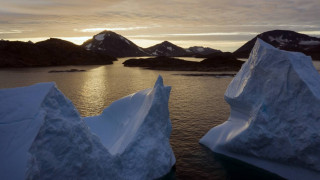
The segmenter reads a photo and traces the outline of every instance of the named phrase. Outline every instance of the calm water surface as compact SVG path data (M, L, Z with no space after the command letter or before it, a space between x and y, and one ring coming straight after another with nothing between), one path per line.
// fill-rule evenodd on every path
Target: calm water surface
M215 155L210 151L198 143L199 139L211 128L222 123L227 120L230 110L228 104L224 101L223 96L226 89L232 78L217 78L210 76L185 76L182 74L193 74L198 72L166 71L145 70L140 68L123 67L122 62L127 58L123 58L111 65L101 66L73 66L57 67L35 68L11 69L0 69L0 88L9 88L30 85L35 83L52 81L56 82L59 89L72 101L79 111L82 116L92 116L100 114L104 108L114 101L130 94L153 86L159 74L163 76L164 83L172 87L169 104L170 116L172 123L173 129L171 137L171 144L177 160L175 178L178 179L241 179L244 177L247 179L255 179L263 177L270 180L268 174L235 162L231 162ZM85 72L63 73L47 73L51 70L66 70L72 68L85 69ZM320 63L315 61L315 66L320 70ZM187 59L190 60L199 61L199 59Z

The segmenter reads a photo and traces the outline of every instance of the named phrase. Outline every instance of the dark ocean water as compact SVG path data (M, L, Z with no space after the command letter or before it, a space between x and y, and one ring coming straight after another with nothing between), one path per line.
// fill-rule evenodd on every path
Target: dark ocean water
M171 144L177 160L175 168L175 172L172 177L176 179L274 179L277 178L263 171L242 163L214 154L206 148L198 143L199 139L208 131L213 127L218 125L227 120L230 112L229 105L225 102L223 97L228 85L231 81L232 77L217 78L212 76L189 76L198 72L158 71L124 67L121 63L126 59L121 59L113 65L101 66L77 66L37 68L11 69L0 69L0 88L9 88L30 85L35 83L52 81L56 82L59 89L72 101L79 111L82 116L91 116L100 114L102 110L116 100L135 92L148 88L153 87L158 75L162 75L165 84L172 87L169 104L170 116L173 128L171 138ZM47 73L51 70L65 70L73 68L82 69L87 70L84 72L62 73ZM320 70L320 63L315 61L315 66Z

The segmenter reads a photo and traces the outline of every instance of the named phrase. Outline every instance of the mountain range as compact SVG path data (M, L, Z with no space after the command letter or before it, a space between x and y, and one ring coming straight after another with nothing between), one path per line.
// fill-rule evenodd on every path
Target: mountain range
M320 38L313 37L292 31L284 30L274 30L259 34L232 53L223 53L219 50L200 46L195 46L184 49L168 41L163 42L147 48L140 47L128 39L112 31L104 31L97 34L79 46L67 41L53 38L43 41L35 43L29 42L10 41L0 40L0 67L23 67L46 66L73 65L92 65L111 64L118 57L130 57L153 56L182 57L194 57L209 58L213 57L228 58L247 58L252 49L257 38L261 39L277 48L289 51L294 51L301 52L312 57L315 60L320 60Z
M179 57L183 57L185 56L190 57L198 55L207 55L214 52L221 52L221 51L206 47L196 46L185 49L174 44L168 41L163 42L147 48L143 48L138 46L134 43L128 39L114 32L110 31L103 31L93 36L93 38L88 40L81 45L83 47L90 51L106 53L115 57L129 57L152 56L158 56Z
M187 49L178 46L168 41L163 42L147 48L143 48L138 46L126 38L118 34L111 31L103 31L81 45L88 50L106 53L116 57L128 57L151 56L183 57L195 57L208 58L212 54L217 53L222 51L206 47L196 46L185 48ZM320 59L320 38L314 37L288 30L274 30L261 33L246 43L234 52L233 55L239 58L248 58L251 51L257 38L261 39L277 48L284 50L301 52L312 57L314 59Z
M313 37L303 34L292 31L284 30L275 30L271 31L268 31L260 34L255 37L246 43L238 49L233 53L236 57L241 58L248 58L251 51L254 46L255 43L257 38L259 38L275 47L279 49L290 51L294 51L301 52L307 55L312 57L312 59L316 60L320 60L320 38Z

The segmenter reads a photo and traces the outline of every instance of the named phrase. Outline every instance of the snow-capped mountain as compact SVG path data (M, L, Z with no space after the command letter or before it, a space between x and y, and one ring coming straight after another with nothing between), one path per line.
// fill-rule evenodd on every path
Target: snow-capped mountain
M141 56L145 56L149 55L141 48L135 44L131 41L120 35L111 31L103 31L96 35L91 39L83 43L82 46L86 48L88 50L95 51L104 52L115 57L120 57Z
M208 47L196 46L192 46L194 47L190 47L186 49L187 52L191 54L209 55L210 54L218 52L222 52L219 50L213 49Z
M131 41L124 37L114 32L110 31L103 31L96 35L91 39L83 43L82 46L88 50L92 51L101 52L111 55L115 57L126 57L149 56L167 56L171 57L188 56L199 56L208 55L217 52L221 52L221 51L206 47L198 46L193 46L185 49L174 44L168 41L163 42L147 48L142 48L138 46Z
M313 37L303 34L298 33L293 31L283 30L274 30L272 31L268 31L260 34L256 36L256 37L249 41L234 52L236 56L241 58L245 58L249 57L249 55L252 49L253 48L257 38L259 38L275 47L279 49L290 51L294 51L301 52L312 57L314 59L319 60L320 58L320 38Z
M185 56L187 53L187 51L183 48L173 44L171 42L165 41L163 42L155 45L145 49L145 51L154 56L172 56L170 57Z

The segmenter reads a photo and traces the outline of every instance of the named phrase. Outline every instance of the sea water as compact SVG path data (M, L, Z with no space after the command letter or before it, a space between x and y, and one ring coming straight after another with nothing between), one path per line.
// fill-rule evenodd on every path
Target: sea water
M67 66L53 67L31 68L10 68L0 69L0 88L9 88L30 85L36 83L54 81L62 92L72 101L83 117L101 114L102 110L118 99L140 90L152 87L159 74L163 77L165 85L172 86L169 104L170 116L173 128L170 141L177 160L174 176L175 179L268 179L275 177L263 171L244 164L240 162L216 155L203 146L198 143L199 139L211 128L220 124L227 120L230 112L229 106L224 100L224 93L233 76L227 76L219 77L202 75L213 73L207 72L167 71L149 70L136 67L125 67L121 64L128 58L121 58L112 65L98 66ZM83 72L76 72L48 73L52 70L68 70L73 69L86 70ZM320 68L320 62L317 61L313 63L319 71ZM200 61L201 59L189 59L187 60ZM237 72L220 72L230 74Z

